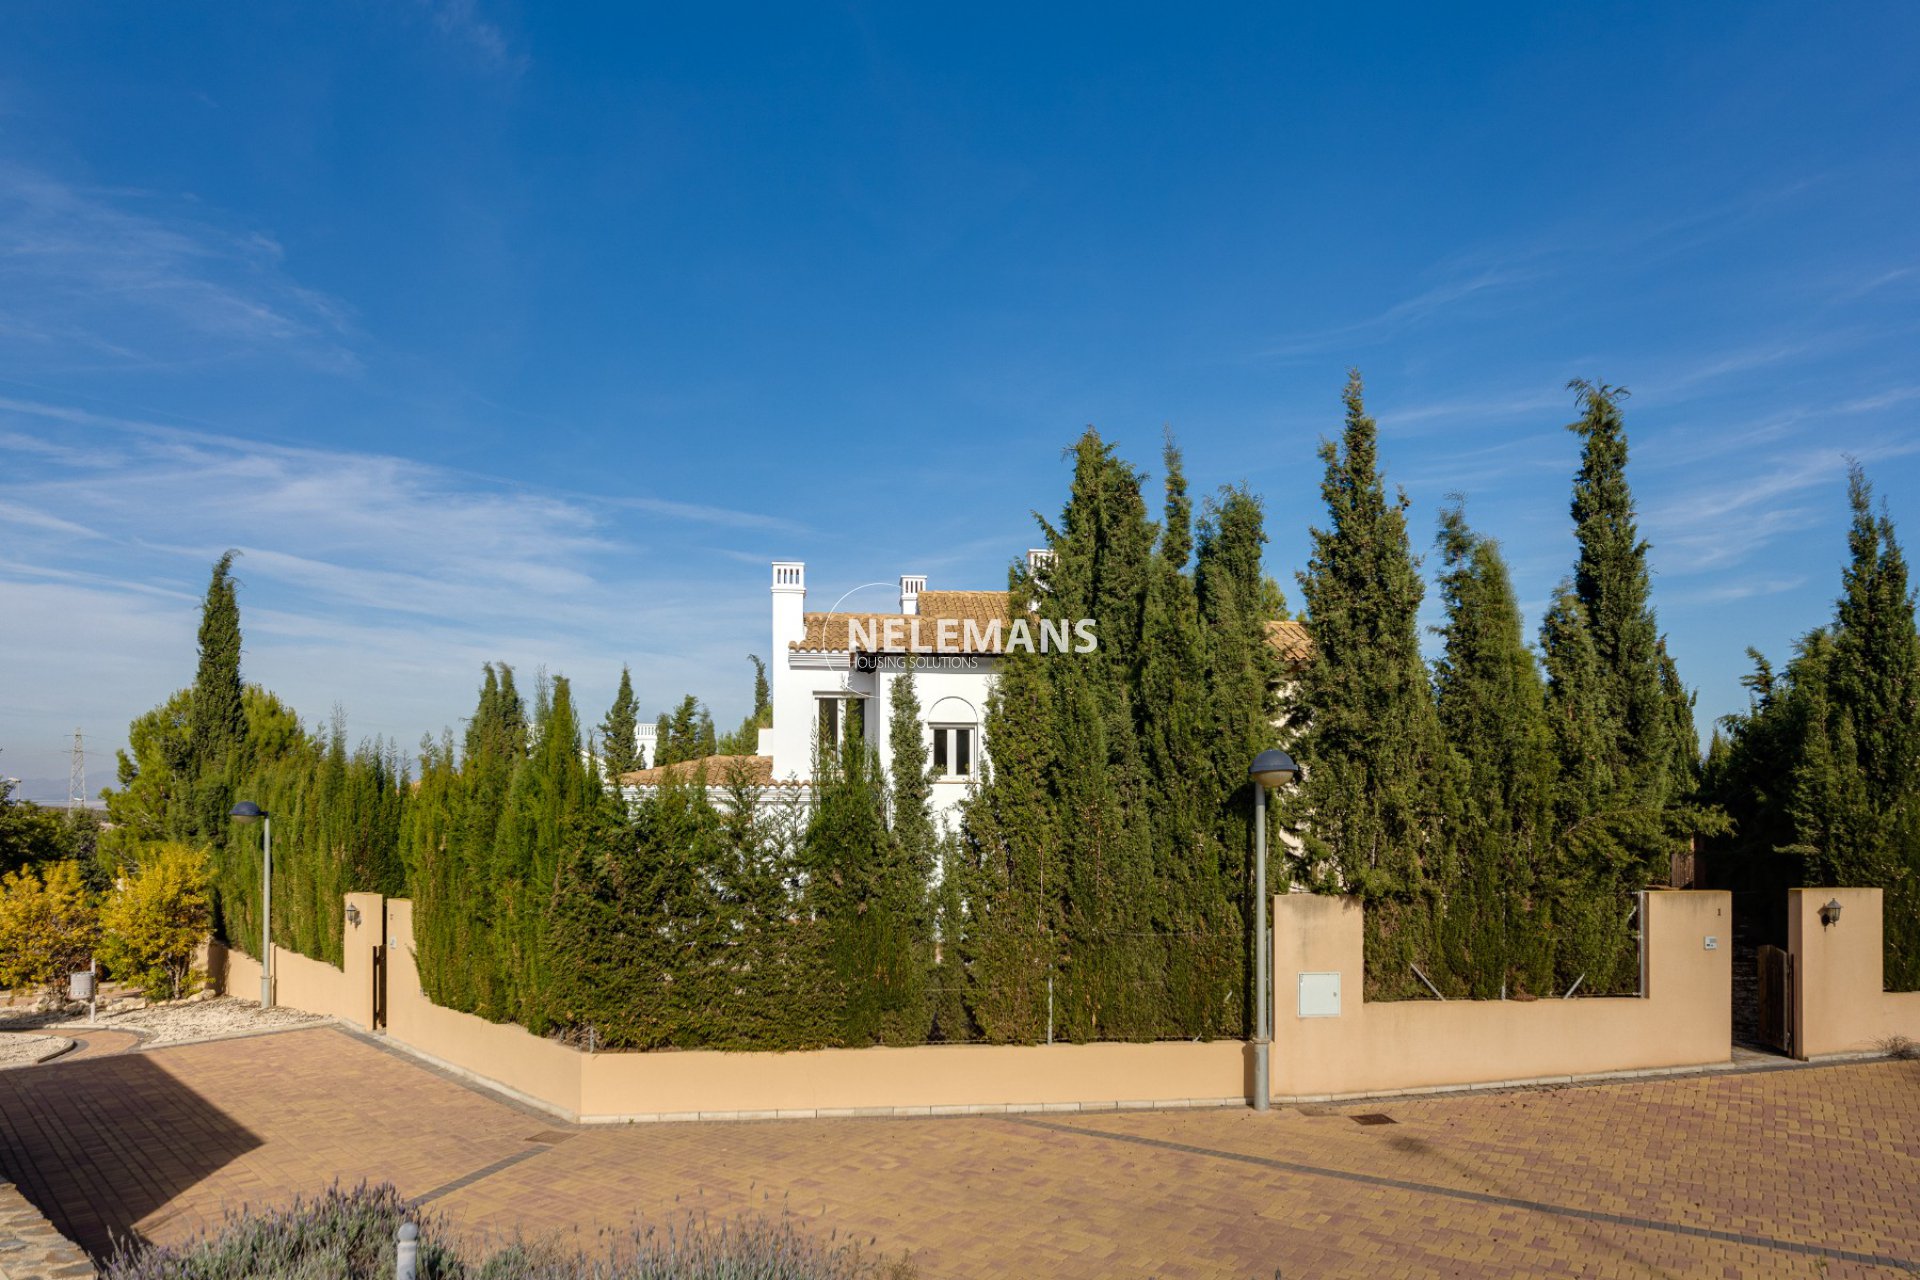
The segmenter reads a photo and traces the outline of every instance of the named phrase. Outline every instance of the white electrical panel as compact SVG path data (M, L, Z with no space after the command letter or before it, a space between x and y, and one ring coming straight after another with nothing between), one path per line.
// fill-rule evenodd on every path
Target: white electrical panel
M1341 974L1337 972L1299 973L1298 1014L1300 1018L1338 1017L1341 1013Z

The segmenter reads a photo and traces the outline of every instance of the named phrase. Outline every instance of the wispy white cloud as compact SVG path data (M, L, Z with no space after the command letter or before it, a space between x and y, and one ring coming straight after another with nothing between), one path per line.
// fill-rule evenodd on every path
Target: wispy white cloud
M48 513L18 504L0 501L0 523L11 524L81 538L98 538L103 536L93 529Z
M488 69L515 75L523 71L528 63L525 55L516 52L499 25L481 16L475 0L419 0L436 29L444 36L468 49Z
M710 528L766 533L777 543L802 535L803 526L759 513L663 498L606 498L550 491L383 454L271 444L82 409L17 400L0 401L0 432L45 446L16 456L0 511L6 553L0 560L0 650L17 656L8 679L46 693L6 717L4 746L20 756L24 745L52 760L76 722L108 741L129 719L190 677L196 608L210 561L235 547L247 636L246 669L312 717L342 703L355 731L408 741L457 719L470 707L479 662L496 659L573 674L588 720L597 718L624 661L633 663L641 700L664 705L689 689L717 699L722 719L730 714L728 664L713 654L765 650L764 577L700 545ZM742 662L737 692L749 687Z
M1676 606L1723 604L1739 600L1777 595L1796 590L1806 584L1808 580L1804 575L1789 576L1759 576L1734 579L1706 589L1677 593L1668 600L1669 607Z
M1323 354L1386 339L1458 307L1465 302L1491 293L1513 290L1540 279L1544 273L1536 269L1510 266L1485 268L1442 281L1394 303L1375 314L1356 321L1285 337L1255 353L1262 358L1285 360Z
M1566 411L1571 399L1565 392L1556 388L1552 392L1524 391L1502 396L1470 397L1424 403L1405 408L1374 409L1375 416L1382 429L1400 434L1415 429L1429 429L1455 423L1468 426L1526 415Z
M1662 574L1680 576L1721 571L1759 556L1778 539L1829 523L1843 496L1842 479L1850 459L1872 463L1920 452L1920 443L1893 441L1868 446L1849 456L1832 449L1783 450L1756 458L1745 467L1721 467L1715 478L1702 480L1705 473L1691 469L1686 484L1662 486L1664 496L1643 506L1643 526L1656 548L1656 560Z
M83 187L16 164L0 163L0 347L42 363L87 359L118 367L208 362L269 350L330 369L357 368L350 310L335 299L299 283L287 272L279 242L259 231L222 225L208 210L187 199L146 192Z

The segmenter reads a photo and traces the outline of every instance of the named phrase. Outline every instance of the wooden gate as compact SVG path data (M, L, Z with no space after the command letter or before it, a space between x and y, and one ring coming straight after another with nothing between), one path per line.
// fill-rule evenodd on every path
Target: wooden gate
M1790 952L1776 946L1766 945L1759 948L1756 957L1758 972L1758 1034L1761 1041L1792 1056L1795 1050L1793 1042L1794 1013L1793 1006L1793 958Z

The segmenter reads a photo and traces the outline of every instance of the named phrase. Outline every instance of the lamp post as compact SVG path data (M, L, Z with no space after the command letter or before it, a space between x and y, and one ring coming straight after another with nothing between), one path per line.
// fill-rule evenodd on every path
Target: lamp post
M1256 979L1256 1015L1254 1044L1254 1109L1262 1112L1269 1108L1269 1055L1271 1038L1270 959L1267 924L1268 904L1266 886L1266 792L1269 787L1287 785L1300 772L1294 760L1284 751L1270 748L1257 755L1248 769L1255 791L1255 891L1254 964Z
M272 980L273 965L271 935L271 820L269 814L252 801L240 801L230 812L230 817L244 825L259 821L263 822L263 856L261 965L262 969L260 1005L263 1010L274 1006Z

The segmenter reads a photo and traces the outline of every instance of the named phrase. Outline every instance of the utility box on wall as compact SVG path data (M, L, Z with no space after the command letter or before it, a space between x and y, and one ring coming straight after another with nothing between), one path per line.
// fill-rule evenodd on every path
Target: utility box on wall
M1339 1017L1341 1013L1341 974L1337 972L1304 972L1299 974L1298 1013L1299 1018L1320 1018Z

